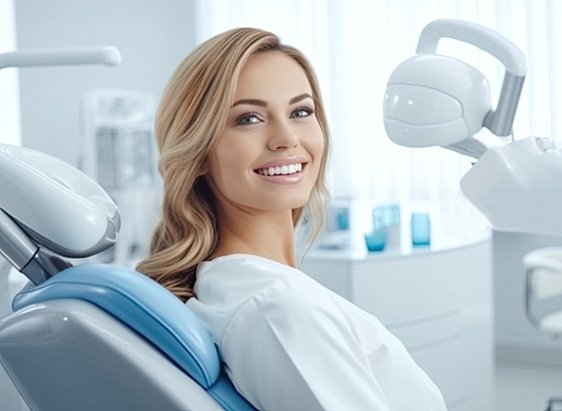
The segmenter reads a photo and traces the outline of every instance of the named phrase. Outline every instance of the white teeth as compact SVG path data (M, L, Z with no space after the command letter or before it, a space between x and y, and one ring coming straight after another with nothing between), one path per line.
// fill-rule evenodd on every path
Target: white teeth
M283 175L287 175L294 174L298 172L302 171L302 163L296 163L298 164L283 165L281 166L265 168L256 170L258 174L266 176Z

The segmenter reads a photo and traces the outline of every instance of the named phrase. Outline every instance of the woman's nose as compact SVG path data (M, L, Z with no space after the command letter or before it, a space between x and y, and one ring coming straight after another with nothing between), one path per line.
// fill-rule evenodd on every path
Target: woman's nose
M287 123L283 122L283 123L278 124L271 130L271 134L268 143L268 148L271 150L280 150L293 148L298 146L299 142L299 138L295 130Z

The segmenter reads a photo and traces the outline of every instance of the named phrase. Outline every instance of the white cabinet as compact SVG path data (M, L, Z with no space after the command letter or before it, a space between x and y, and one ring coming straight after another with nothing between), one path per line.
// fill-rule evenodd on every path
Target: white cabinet
M374 315L405 344L412 356L440 388L450 411L466 411L471 410L494 411L493 385L494 361L491 241L487 238L470 244L436 251L429 249L416 250L405 252L372 254L362 257L354 257L342 251L312 251L304 261L303 268L306 273L366 311Z

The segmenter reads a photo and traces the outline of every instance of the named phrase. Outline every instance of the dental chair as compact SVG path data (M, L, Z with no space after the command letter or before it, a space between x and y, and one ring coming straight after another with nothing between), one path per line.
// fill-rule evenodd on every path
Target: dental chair
M556 338L562 337L562 247L549 247L532 251L524 256L523 263L526 269L526 287L525 304L527 316L532 324L539 330L549 334ZM549 398L546 411L551 411L562 409L562 397Z
M525 255L523 259L523 263L526 269L526 294L525 303L527 315L530 321L537 329L552 335L557 338L562 337L562 247L551 247L535 250Z
M96 255L115 244L120 224L118 208L100 186L80 171L55 158L26 148L0 145L0 253L18 270L29 278L29 284L12 300L13 313L0 320L0 362L31 410L250 410L254 409L235 389L224 372L217 349L209 335L189 308L162 286L146 276L126 268L101 263L81 263L81 259Z

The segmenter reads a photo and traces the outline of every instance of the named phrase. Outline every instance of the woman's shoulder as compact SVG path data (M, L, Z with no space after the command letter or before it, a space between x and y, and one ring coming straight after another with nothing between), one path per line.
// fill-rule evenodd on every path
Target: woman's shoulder
M244 254L232 254L200 264L197 273L197 280L195 286L195 290L198 300L209 304L228 303L235 303L239 306L241 302L258 295L274 293L282 295L290 289L294 292L305 286L309 279L305 274L298 270L280 263L257 256Z
M339 305L339 297L301 271L275 262L256 260L247 264L241 263L244 270L244 274L247 282L243 287L248 287L247 297L239 313L247 317L259 317L263 320L270 321L275 321L281 318L299 318L304 321L308 317L314 317L320 312L328 312Z
M263 286L283 279L292 278L299 278L305 276L302 272L291 267L266 258L248 254L232 254L201 263L198 268L197 273L197 282L202 283L210 283L230 287L238 285L245 286L256 284Z
M254 271L277 271L294 270L293 268L273 260L256 255L243 253L235 253L218 257L200 264L198 271L199 274L204 274L210 271L215 271L226 268L231 269L241 269Z
M278 305L291 303L296 304L303 299L302 303L311 302L317 294L322 294L328 290L299 270L281 263L258 256L246 254L232 254L227 256L217 258L211 261L201 264L197 273L196 291L198 296L202 296L202 292L212 289L216 292L218 290L224 290L231 295L239 295L244 294L249 297L262 298L264 302L270 302Z

